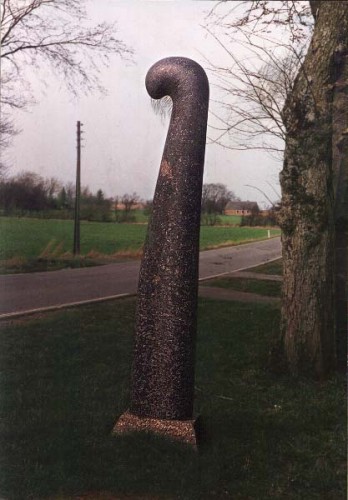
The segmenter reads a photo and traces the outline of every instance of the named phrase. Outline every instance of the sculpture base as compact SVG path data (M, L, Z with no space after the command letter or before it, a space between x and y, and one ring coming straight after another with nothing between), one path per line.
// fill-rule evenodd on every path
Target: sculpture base
M121 415L114 427L112 433L115 434L124 434L133 432L144 431L150 432L155 434L162 435L177 441L185 443L197 448L197 441L196 430L197 418L192 420L168 420L136 416L127 411Z

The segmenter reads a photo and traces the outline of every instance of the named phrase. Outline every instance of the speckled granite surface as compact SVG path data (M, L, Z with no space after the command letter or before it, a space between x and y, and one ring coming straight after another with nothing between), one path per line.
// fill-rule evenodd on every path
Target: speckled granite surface
M209 95L209 84L204 70L191 59L172 57L157 62L149 71L146 78L146 86L150 96L156 99L169 95L173 101L173 108L154 198L152 215L148 230L138 287L134 357L132 371L130 412L134 415L162 420L191 420L193 413L194 360L195 349L201 197Z

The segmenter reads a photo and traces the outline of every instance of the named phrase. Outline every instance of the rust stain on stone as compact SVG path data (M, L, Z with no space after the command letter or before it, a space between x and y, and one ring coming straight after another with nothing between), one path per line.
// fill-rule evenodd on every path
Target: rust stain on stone
M161 168L160 170L162 175L170 179L173 179L173 173L171 165L165 160L163 160L161 164Z

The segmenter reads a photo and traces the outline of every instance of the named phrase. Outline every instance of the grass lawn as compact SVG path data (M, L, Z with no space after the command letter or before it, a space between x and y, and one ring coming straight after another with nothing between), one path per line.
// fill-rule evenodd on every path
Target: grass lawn
M280 296L281 292L281 282L244 278L230 277L224 277L203 281L200 286L206 286L237 290L239 291L246 292L254 293L267 296Z
M73 221L67 220L53 220L22 218L0 218L1 243L0 250L0 259L8 259L18 256L29 258L38 258L52 241L50 250L53 254L55 249L59 253L72 251L73 241ZM86 255L91 252L93 256L97 252L110 255L122 250L139 250L143 244L148 226L141 224L124 224L91 222L81 221L81 254ZM60 244L61 248L57 249Z
M211 226L202 226L200 236L200 246L201 250L233 245L243 242L251 241L259 239L267 239L268 228L239 227ZM280 229L271 229L271 236L280 235Z
M266 274L277 275L282 275L283 273L282 263L282 259L277 259L277 260L255 267L251 268L250 271L253 272Z
M233 225L239 225L241 221L242 217L241 216L233 215L218 215L219 222L220 224Z
M0 261L2 261L2 271L23 271L43 270L66 266L77 267L99 263L106 258L139 257L145 239L147 228L146 224L126 224L87 222L81 222L81 254L88 258L80 260L72 259L73 222L68 220L52 220L25 218L10 218L0 217ZM216 227L203 227L201 229L201 250L220 246L236 244L245 241L267 238L267 230L262 228ZM271 230L273 235L280 234L279 229ZM37 262L41 257L41 263Z
M239 225L242 219L242 217L241 216L233 215L227 216L229 215L218 215L218 223L224 225ZM135 218L135 222L140 223L148 222L149 216L144 214L144 210L135 210L131 212L133 213L132 214Z
M345 438L346 434L345 378L338 375L320 383L271 373L266 369L269 346L279 324L279 308L268 305L222 302L206 300L199 301L199 326L197 348L195 409L202 417L204 432L198 453L162 438L145 435L116 437L109 435L116 419L128 406L129 377L135 303L133 299L124 299L3 323L0 335L1 402L0 437L0 496L13 500L52 498L66 499L75 494L91 493L89 498L98 498L97 491L113 492L116 498L127 498L194 499L325 499L340 500L345 498Z
M149 216L144 214L144 210L138 209L134 210L132 210L131 215L135 217L135 222L138 223L147 223L149 218Z

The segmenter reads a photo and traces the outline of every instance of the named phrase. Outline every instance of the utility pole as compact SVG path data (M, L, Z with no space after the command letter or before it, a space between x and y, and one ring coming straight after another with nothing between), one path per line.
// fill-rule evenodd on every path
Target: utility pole
M75 203L74 226L74 232L73 255L80 255L80 194L81 172L81 122L77 120L77 153L76 176L76 180Z

